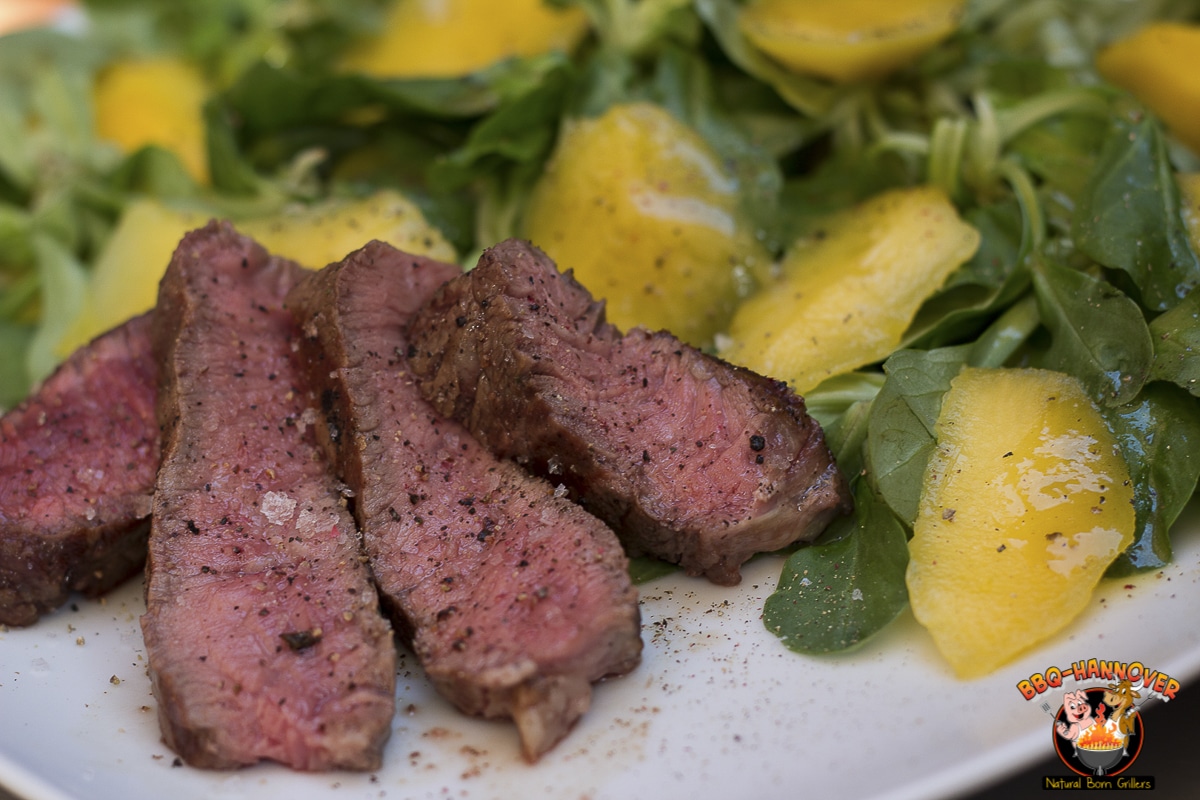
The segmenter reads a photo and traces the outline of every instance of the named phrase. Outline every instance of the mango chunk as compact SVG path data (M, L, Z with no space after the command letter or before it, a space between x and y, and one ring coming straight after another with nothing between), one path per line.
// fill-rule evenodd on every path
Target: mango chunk
M93 91L97 135L113 142L125 152L131 152L147 145L157 145L175 153L191 177L201 184L208 184L209 178L206 137L202 111L209 94L209 87L200 73L182 61L172 58L118 61L105 69L98 76Z
M150 200L137 200L127 206L117 226L95 262L82 309L55 349L58 357L64 357L99 334L154 306L157 296L158 284L176 246L186 231L202 226L209 216L202 213L175 210Z
M454 262L455 250L412 202L396 192L385 191L358 201L335 200L315 206L237 222L238 230L256 240L273 253L317 270L375 239L385 241L402 250ZM154 306L157 299L158 283L183 234L204 224L213 214L170 208L147 198L130 203L94 266L84 307L56 350L63 357L106 330Z
M938 447L926 474L919 513L914 528L906 577L912 610L959 677L972 679L989 673L1067 627L1085 608L1106 568L1133 540L1135 517L1131 480L1115 439L1078 381L1062 373L1031 369L968 369L956 377L945 397L936 428Z
M358 200L333 200L311 206L293 208L274 215L237 222L238 230L255 239L271 252L313 269L319 269L342 258L374 239L384 241L403 251L454 262L457 257L454 249L439 231L430 224L416 205L398 192L386 190Z
M787 0L753 0L745 5L739 16L739 26L744 36L755 46L792 71L819 76L840 83L857 82L879 77L907 64L955 31L965 5L964 0Z
M1127 90L1159 116L1173 133L1195 152L1200 153L1200 71L1195 66L1200 50L1200 25L1171 22L1154 22L1099 52L1096 58L1096 66L1101 75L1110 82Z
M589 31L589 20L581 8L555 8L543 0L398 0L394 4L380 33L355 47L341 64L344 69L383 78L442 78L464 76L511 57L528 57L554 51L571 52Z
M923 301L936 291L951 273L974 254L981 238L977 230L962 220L944 193L933 186L889 191L834 217L816 238L797 241L785 256L779 281L765 286L739 307L721 344L723 358L784 381L802 395L828 378L880 360L895 350Z
M765 266L770 258L739 211L738 183L699 134L661 108L647 102L614 106L600 117L567 122L556 151L531 195L523 219L523 233L606 302L608 318L621 328L668 329L686 342L704 344L727 323L737 297L738 276Z

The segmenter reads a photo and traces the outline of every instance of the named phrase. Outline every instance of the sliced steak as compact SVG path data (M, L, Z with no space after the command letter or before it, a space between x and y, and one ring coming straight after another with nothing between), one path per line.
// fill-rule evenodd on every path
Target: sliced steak
M96 597L142 569L159 446L155 409L156 365L151 351L148 314L123 324L76 351L24 402L0 418L0 624L21 626L33 624L41 614L59 607L73 591Z
M288 306L302 323L311 373L322 385L325 436L355 497L355 509L379 589L437 689L465 713L515 719L525 756L532 761L558 741L590 704L592 681L631 670L640 660L639 611L621 544L609 528L509 461L497 461L456 422L438 416L419 394L407 372L405 324L441 283L461 272L456 266L405 254L381 242L374 242L313 276L289 295Z
M157 413L163 429L163 455L156 488L147 572L147 608L142 625L164 741L191 765L226 769L268 759L302 770L378 768L394 710L395 649L360 551L357 531L308 422L316 417L312 396L296 364L294 323L281 302L303 271L295 264L274 258L225 223L213 223L183 238L160 285L153 337L162 370Z
M816 536L833 517L850 509L851 498L817 423L807 415L803 400L780 383L696 351L668 333L635 329L624 335L604 320L604 308L569 274L560 274L548 256L526 242L509 240L486 251L474 269L446 285L412 322L410 363L425 395L439 412L460 420L487 447L567 486L585 507L614 526L630 552L652 554L727 586L740 581L740 565L752 555Z

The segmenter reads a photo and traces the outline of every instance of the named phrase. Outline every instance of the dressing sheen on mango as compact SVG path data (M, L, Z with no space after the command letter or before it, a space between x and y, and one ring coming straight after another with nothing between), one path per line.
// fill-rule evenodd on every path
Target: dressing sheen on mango
M966 369L956 377L945 397L937 424L938 448L929 465L910 549L907 580L912 610L961 679L983 676L1067 627L1086 605L1109 564L1132 542L1135 520L1131 480L1114 438L1077 380L1062 373L1031 369Z
M784 257L781 279L765 286L736 310L720 354L726 359L788 383L797 393L805 394L826 379L883 359L898 346L922 302L939 288L949 275L976 252L981 238L977 230L962 220L944 193L932 186L888 191L834 217L816 237L795 243Z
M379 35L356 46L343 61L343 68L381 77L415 78L463 76L508 58L532 56L551 51L569 52L580 42L588 30L588 17L580 8L556 8L541 0L399 0L393 6Z
M739 17L739 25L745 36L764 52L795 72L814 74L838 82L853 82L879 77L910 62L956 30L964 5L963 0L807 0L801 3L790 0L754 0L745 5Z
M691 344L703 345L727 322L736 302L738 275L766 265L770 258L739 213L739 185L701 136L662 108L648 103L616 105L598 118L572 121L565 126L556 152L529 199L524 220L524 235L606 302L608 318L619 327L665 328Z

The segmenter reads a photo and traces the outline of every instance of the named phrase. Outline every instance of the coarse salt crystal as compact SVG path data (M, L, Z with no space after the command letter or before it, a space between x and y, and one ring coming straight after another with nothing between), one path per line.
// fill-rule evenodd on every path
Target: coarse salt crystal
M281 525L290 520L293 512L297 504L296 500L281 492L268 492L264 495L261 505L261 510L271 524Z
M313 407L306 407L300 416L297 425L298 430L302 435L308 426L314 425L318 419L318 413Z
M318 513L305 507L300 513L296 525L297 532L306 538L327 531L331 528L336 528L338 520L337 515L330 513Z

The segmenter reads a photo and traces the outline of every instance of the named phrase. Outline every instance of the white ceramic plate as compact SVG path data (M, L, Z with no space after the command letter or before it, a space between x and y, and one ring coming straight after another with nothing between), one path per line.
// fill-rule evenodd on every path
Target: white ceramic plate
M1200 625L1184 621L1200 604L1200 515L1193 510L1175 538L1176 562L1162 572L1102 584L1088 612L1068 632L986 679L955 681L922 629L907 614L857 652L818 659L785 650L758 620L763 601L775 586L781 562L771 557L751 563L739 588L725 589L675 575L642 587L645 658L633 673L598 686L592 709L577 728L536 766L526 765L518 755L516 734L510 724L463 718L432 693L411 656L401 660L397 719L382 770L373 774L297 774L269 765L222 774L175 766L173 754L160 742L140 634L141 586L136 580L102 602L80 601L28 628L0 633L0 785L30 800L293 798L627 798L788 797L930 798L954 795L1053 755L1050 719L1016 689L1018 681L1052 667L1092 658L1139 662L1184 681L1200 674ZM1047 694L1057 707L1062 691Z

